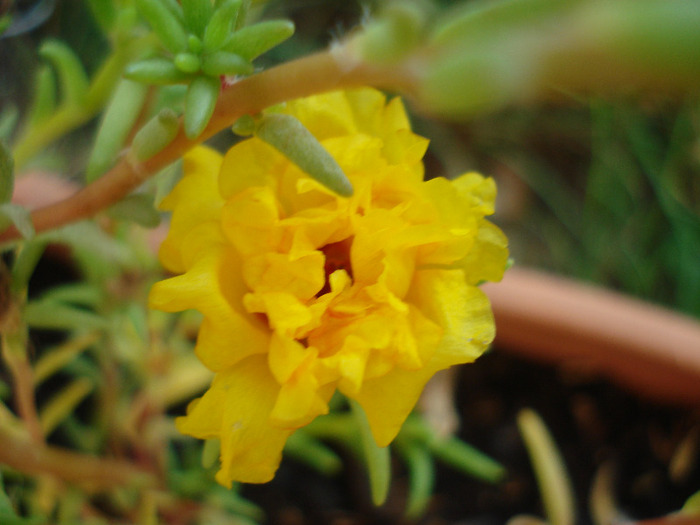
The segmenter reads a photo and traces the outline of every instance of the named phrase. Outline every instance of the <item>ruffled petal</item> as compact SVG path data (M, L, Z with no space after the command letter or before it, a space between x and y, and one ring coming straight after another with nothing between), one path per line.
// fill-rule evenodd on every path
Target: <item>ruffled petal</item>
M180 432L202 439L218 438L221 443L221 467L216 476L217 482L230 487L233 480L252 483L263 483L272 479L278 467L284 445L292 431L273 426L269 417L281 389L270 373L265 356L255 355L243 360L236 365L218 373L204 396L189 406L187 415L176 419L176 424Z

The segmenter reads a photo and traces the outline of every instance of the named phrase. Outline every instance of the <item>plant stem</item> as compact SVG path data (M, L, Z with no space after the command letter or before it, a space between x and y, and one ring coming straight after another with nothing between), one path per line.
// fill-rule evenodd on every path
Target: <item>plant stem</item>
M179 158L190 149L232 124L243 115L255 115L270 106L289 100L327 91L370 85L407 91L411 84L407 69L378 68L356 60L346 55L348 49L340 47L283 64L229 85L222 91L212 117L207 127L200 136L193 140L186 139L182 128L171 143L159 153L142 163L136 163L128 151L116 166L99 179L85 187L69 198L39 209L32 213L32 221L37 232L45 231L90 217L120 200L148 178ZM20 234L12 227L0 235L0 243L18 239Z
M26 439L24 434L0 427L0 462L26 474L49 474L66 481L81 484L93 490L133 484L152 485L156 482L151 474L137 468L129 463L76 453L50 446L38 445Z
M15 398L16 409L31 439L30 443L40 445L44 443L44 436L36 409L34 394L34 380L33 371L27 358L24 339L17 331L2 335L2 353L3 359L11 371Z

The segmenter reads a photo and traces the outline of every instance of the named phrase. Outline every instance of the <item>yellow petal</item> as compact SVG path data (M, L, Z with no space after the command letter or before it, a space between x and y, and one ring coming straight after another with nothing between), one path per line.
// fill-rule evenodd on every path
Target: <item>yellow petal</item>
M273 426L270 421L270 414L281 389L268 370L265 356L255 355L244 360L236 365L217 374L210 388L198 402L189 406L187 416L176 419L176 425L181 432L201 439L218 438L221 443L221 467L216 477L221 484L230 487L233 480L251 483L263 483L272 479L279 465L283 447L291 431Z
M189 309L196 309L203 313L205 318L200 329L196 349L197 355L208 368L218 371L233 364L250 354L266 352L269 342L269 334L259 319L250 315L243 309L242 298L245 291L240 276L239 263L232 253L215 252L207 256L202 256L187 273L157 283L152 287L149 297L149 304L151 308L169 311L179 311Z
M219 189L222 197L226 199L248 188L275 184L275 181L281 170L288 162L277 150L258 139L254 138L242 141L231 148L224 157L219 176Z
M493 316L488 300L483 292L476 287L467 284L461 270L421 270L416 273L412 287L407 299L419 309L423 315L441 327L444 332L439 344L429 363L431 367L437 370L456 364L471 362L484 352L493 339L495 332Z
M200 224L219 220L223 200L219 194L217 181L222 159L220 154L206 147L196 147L183 158L183 169L186 174L170 193L160 204L160 208L166 210L174 210L171 218L169 231L159 250L159 257L164 266L172 272L183 272L187 268L182 258L188 251L183 245L183 241L186 235Z
M350 396L362 406L366 414L375 440L378 446L382 447L386 446L395 438L404 422L414 407L426 383L436 370L427 367L414 371L408 371L397 368L385 375L375 379L365 380L359 392Z

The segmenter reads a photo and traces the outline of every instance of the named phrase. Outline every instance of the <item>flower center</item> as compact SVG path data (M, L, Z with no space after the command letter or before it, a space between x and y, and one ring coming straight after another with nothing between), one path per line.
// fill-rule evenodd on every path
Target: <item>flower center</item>
M350 250L352 243L352 237L340 241L325 245L320 249L323 253L325 257L324 269L325 277L325 282L323 288L318 292L317 297L330 292L329 276L337 270L341 269L345 270L352 280L353 276L350 257Z

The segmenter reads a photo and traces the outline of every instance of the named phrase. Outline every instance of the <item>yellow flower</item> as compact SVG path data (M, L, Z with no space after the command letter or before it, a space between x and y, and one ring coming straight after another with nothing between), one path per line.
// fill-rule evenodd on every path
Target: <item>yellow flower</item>
M169 311L197 309L204 315L196 346L197 357L216 374L210 389L188 407L187 415L176 421L181 432L203 439L216 438L221 444L220 483L270 481L277 469L285 442L291 433L328 411L327 402L337 389L364 408L377 444L385 447L395 437L428 379L438 370L477 359L494 337L494 324L488 301L476 284L501 278L508 257L503 233L483 217L492 213L496 189L492 180L471 172L451 181L441 178L424 181L422 160L428 141L412 133L401 101L397 98L387 103L381 92L369 88L315 96L288 103L283 110L299 118L338 162L355 187L351 198L338 197L299 170L276 150L255 137L233 146L224 157L209 149L199 147L184 158L184 177L161 206L173 212L170 232L159 253L164 266L178 275L155 284L150 295L151 307Z

